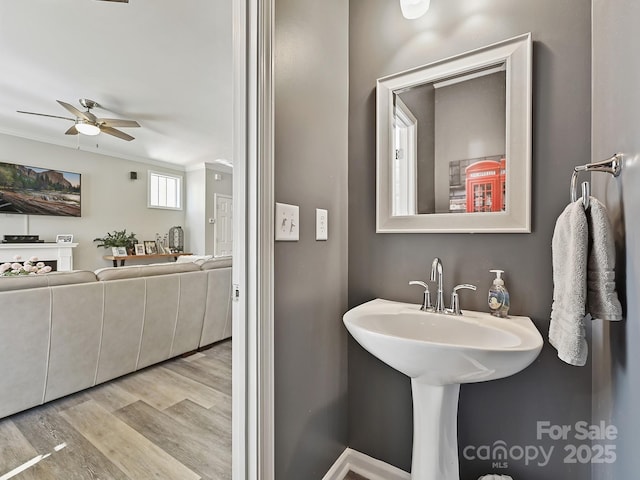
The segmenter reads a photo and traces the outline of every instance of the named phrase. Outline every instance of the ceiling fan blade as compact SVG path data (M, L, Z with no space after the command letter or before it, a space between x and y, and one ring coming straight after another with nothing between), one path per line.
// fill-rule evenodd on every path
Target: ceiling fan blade
M46 114L31 112L23 111L19 111L18 109L17 113L29 114L32 115L56 118L74 121L76 120L73 118L59 116Z
M72 105L68 103L58 100L56 100L59 104L77 117L88 121L92 123L96 121L96 116L89 112L83 112Z
M129 0L100 0L103 1L115 2L124 3L129 3Z
M99 118L95 120L99 124L108 127L141 127L137 121L121 119Z
M100 126L100 128L101 132L112 135L116 137L124 140L129 141L133 140L135 137L129 135L124 132L108 126Z
M75 124L69 128L65 133L67 135L76 135L79 133L77 129Z

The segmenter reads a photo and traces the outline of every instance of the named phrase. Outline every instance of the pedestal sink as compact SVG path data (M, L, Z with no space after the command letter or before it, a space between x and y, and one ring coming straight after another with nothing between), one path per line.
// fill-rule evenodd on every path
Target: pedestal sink
M413 453L411 475L412 480L459 480L457 437L457 409L460 384L485 381L506 377L519 372L533 362L544 344L541 336L529 317L515 316L503 319L482 312L464 311L462 316L420 311L419 305L376 299L351 309L344 315L343 320L350 334L369 352L390 366L411 378L414 420Z

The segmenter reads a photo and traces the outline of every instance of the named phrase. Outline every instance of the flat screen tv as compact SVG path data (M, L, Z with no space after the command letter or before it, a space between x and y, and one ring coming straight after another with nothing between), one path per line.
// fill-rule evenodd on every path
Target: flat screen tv
M81 174L37 167L0 162L0 213L81 217Z

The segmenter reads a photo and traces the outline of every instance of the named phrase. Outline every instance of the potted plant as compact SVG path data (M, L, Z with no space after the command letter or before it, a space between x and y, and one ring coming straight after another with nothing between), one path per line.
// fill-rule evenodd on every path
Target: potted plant
M121 231L114 230L112 233L108 233L103 237L95 238L93 242L100 242L97 246L98 248L102 247L106 248L121 247L126 247L128 254L132 254L134 246L138 242L134 233L127 233L126 229L125 229Z

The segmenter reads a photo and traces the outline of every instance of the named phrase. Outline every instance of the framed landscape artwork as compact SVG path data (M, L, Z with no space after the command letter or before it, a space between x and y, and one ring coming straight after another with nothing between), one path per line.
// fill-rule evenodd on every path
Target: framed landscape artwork
M0 213L81 217L81 175L76 173L23 165L0 162Z

